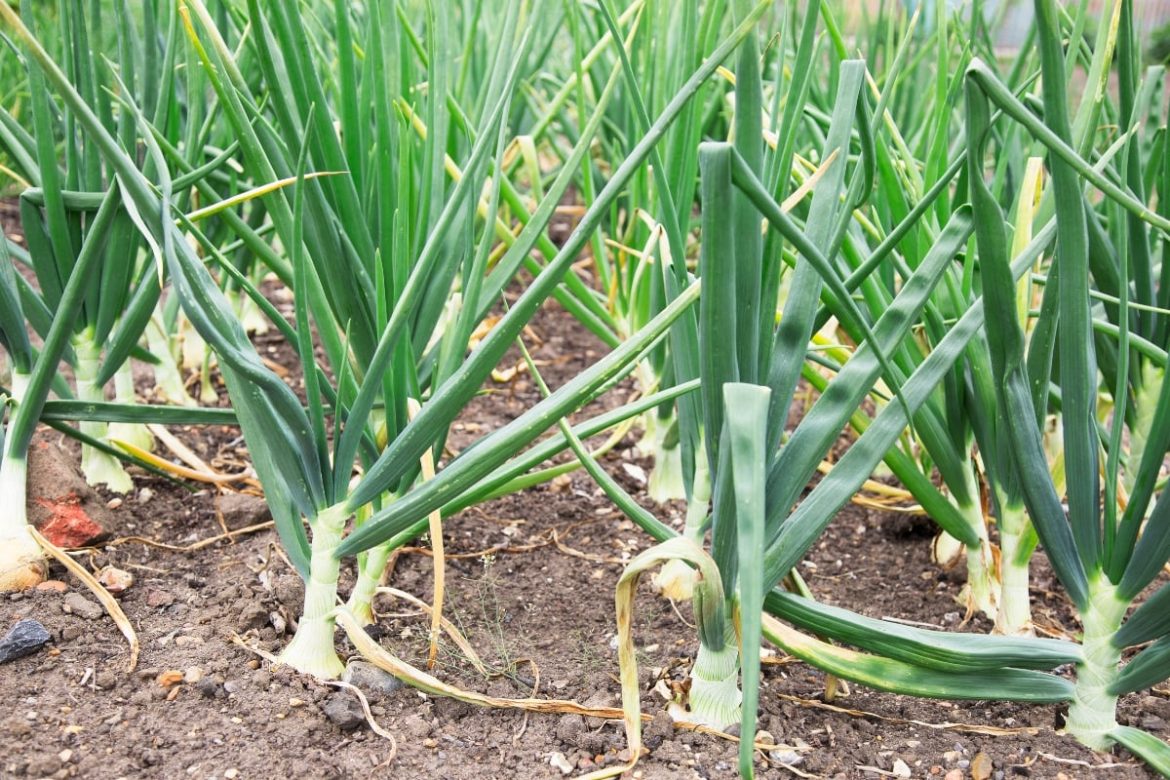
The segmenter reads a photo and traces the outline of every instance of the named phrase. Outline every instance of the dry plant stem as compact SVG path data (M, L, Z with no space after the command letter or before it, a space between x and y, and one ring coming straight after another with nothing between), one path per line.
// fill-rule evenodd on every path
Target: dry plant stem
M43 537L34 527L28 526L28 533L43 550L47 552L90 589L114 621L128 642L130 650L130 655L127 671L131 672L136 668L140 649L139 641L132 624L114 597L85 568L66 553Z
M463 690L443 682L428 673L418 669L396 657L371 638L353 615L346 608L339 608L334 614L336 620L360 654L367 660L415 688L432 695L448 697L471 704L499 709L516 709L541 713L575 714L612 720L621 718L623 714L621 709L613 707L587 707L575 702L567 700L526 698L518 699L495 697Z
M120 537L102 544L107 547L130 543L137 543L156 548L176 552L193 552L223 541L233 541L237 537L273 528L275 524L272 520L225 532L212 537L206 538L188 545L172 545L144 537L136 536Z
M381 727L374 718L367 698L360 688L348 682L337 680L328 681L328 685L352 692L358 699L367 722L373 732L387 740L391 743L390 756L380 766L384 766L391 762L397 753L397 743L393 735Z
M901 725L917 726L933 730L990 736L1001 736L1024 735L1035 736L1045 729L1038 727L1026 727L1008 728L984 725L950 722L933 723L925 721L888 716L868 711L842 707L814 699L809 699L782 693L776 693L777 698L808 708L828 711L853 717Z
M120 439L109 439L112 443L124 451L147 463L181 478L199 482L214 484L227 484L235 482L245 482L253 478L250 470L234 474L220 474L213 471L202 471L189 468L176 464L155 454L140 448L134 444Z
M443 532L441 510L437 508L428 515L430 541L433 553L433 606L431 612L431 620L427 669L433 669L436 665L439 639L443 621L442 617L445 588L445 566ZM435 478L435 467L432 451L428 448L420 458L421 477L424 482ZM409 415L413 419L421 408L416 400L410 399L408 406Z

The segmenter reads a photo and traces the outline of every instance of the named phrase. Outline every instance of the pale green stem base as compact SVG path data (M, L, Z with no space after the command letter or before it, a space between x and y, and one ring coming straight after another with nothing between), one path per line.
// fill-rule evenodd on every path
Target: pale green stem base
M47 572L40 546L29 532L26 510L27 494L27 461L10 453L0 464L0 506L6 507L0 514L0 592L10 592L24 590L33 587L43 581Z
M1024 508L1004 508L1005 517L999 520L1000 538L1000 589L999 610L996 618L995 633L1010 636L1026 636L1034 634L1031 616L1029 585L1029 551L1024 549L1025 542L1024 538L1028 523Z
M199 401L206 405L215 405L218 401L218 395L213 384L211 371L213 354L209 351L202 365L200 373L200 388Z
M651 409L642 415L644 434L636 446L639 453L645 456L651 456L654 462L648 480L647 493L651 499L658 503L684 499L686 495L682 471L681 449L678 445L677 438L670 447L666 446L667 437L671 435L675 417L661 418L657 409Z
M387 547L377 547L370 550L361 561L358 570L357 580L347 603L347 608L362 625L371 625L376 621L371 604L392 551Z
M685 487L683 481L682 470L681 447L659 447L654 454L654 464L648 479L647 492L652 501L662 503L685 498Z
M112 491L123 493L133 490L133 483L118 458L82 443L82 470L88 484L94 486L104 484ZM74 369L75 373L77 397L80 401L101 402L105 401L104 390L96 381L100 366L101 347L87 336L83 335L74 340L74 348L77 359ZM96 440L103 441L108 440L108 423L82 420L79 427L82 433Z
M189 321L184 317L180 316L178 320L181 348L180 352L181 360L181 368L186 371L192 371L199 370L204 363L209 353L209 349L203 338Z
M995 570L995 560L988 534L986 523L981 509L977 504L960 508L979 538L979 547L968 547L966 551L967 573L967 583L960 595L960 600L969 610L981 612L993 621L997 619L1000 592Z
M126 442L146 451L154 450L154 438L145 425L134 423L110 423L108 433L109 438ZM120 403L132 404L137 402L134 385L132 365L127 361L119 368L114 377L115 389L115 399Z
M1129 456L1122 471L1122 483L1127 494L1132 493L1140 471L1140 465L1146 449L1156 410L1158 399L1165 377L1165 371L1155 365L1150 361L1146 361L1142 369L1141 385L1134 401L1134 408L1136 415L1136 423L1130 430L1131 439ZM1153 508L1154 502L1150 502L1146 510L1147 517Z
M693 722L721 730L740 722L742 694L739 688L739 652L734 642L728 642L721 650L715 651L701 644L690 674L691 684L689 695L689 719Z
M247 333L254 335L263 335L268 333L270 327L268 320L253 300L247 296L243 296L240 316L240 320Z
M167 402L185 406L197 406L196 402L187 393L180 370L176 362L169 338L153 318L145 329L149 350L158 358L159 363L153 366L156 392Z
M336 679L344 671L344 665L336 652L334 641L334 611L337 606L337 583L340 565L332 553L340 543L346 516L340 505L322 511L312 525L312 538L309 579L306 583L304 607L294 638L280 655L279 660L299 671L323 679Z
M1114 743L1109 733L1118 727L1116 716L1117 696L1107 692L1118 676L1121 653L1111 641L1123 620L1128 604L1116 596L1116 588L1103 578L1090 582L1090 604L1082 613L1084 662L1077 665L1074 698L1069 710L1065 730L1085 745L1096 750L1106 750Z

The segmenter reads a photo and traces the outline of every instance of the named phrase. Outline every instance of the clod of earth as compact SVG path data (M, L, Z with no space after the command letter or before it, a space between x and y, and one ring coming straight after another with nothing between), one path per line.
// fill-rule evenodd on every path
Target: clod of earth
M35 440L29 450L29 470L27 510L29 519L50 542L63 549L72 549L89 546L108 536L108 528L113 526L113 514L100 496L79 474L72 456L62 447L45 440Z

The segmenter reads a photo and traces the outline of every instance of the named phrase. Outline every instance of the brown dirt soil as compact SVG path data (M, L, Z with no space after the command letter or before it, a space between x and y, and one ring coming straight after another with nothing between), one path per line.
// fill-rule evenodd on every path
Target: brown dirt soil
M0 673L0 776L26 778L561 778L549 758L559 752L577 773L618 759L626 743L619 723L590 724L578 717L486 710L402 688L370 696L373 716L398 742L390 763L391 743L354 721L354 695L271 665L231 642L236 633L263 650L276 651L287 641L300 608L301 582L279 553L272 530L246 534L191 551L162 548L143 539L180 548L221 533L220 517L234 529L255 522L256 505L233 498L218 517L214 491L193 492L135 471L137 490L112 508L112 541L77 555L91 569L114 564L138 579L120 599L142 642L141 662L129 673L127 647L109 617L86 618L62 608L85 589L55 564L50 575L71 585L71 594L39 590L0 599L0 631L24 616L39 619L54 637L47 649L5 665ZM496 676L481 678L453 645L443 644L436 674L448 682L501 697L547 696L604 705L618 703L613 594L624 561L649 545L648 538L613 508L587 476L578 472L570 478L463 512L444 523L449 572L446 614L464 633ZM1054 732L1060 707L924 701L853 687L851 694L827 706L820 672L778 658L765 668L761 723L778 741L798 748L802 760L791 769L761 761L760 777L878 778L908 768L913 777L1152 778L1129 754L1096 755ZM873 615L959 629L961 573L941 573L929 558L930 525L853 506L842 512L801 568L818 598ZM641 585L635 625L646 713L661 712L664 701L651 691L658 670L680 679L698 646L687 606L677 610ZM645 734L651 751L640 763L636 778L735 778L734 742L672 729L659 718ZM553 387L605 350L570 318L547 306L533 328L544 341L534 352ZM451 434L454 451L513 417L539 399L530 379L523 372L477 399ZM427 654L427 619L407 603L379 601L378 635L384 647L421 668ZM1034 610L1039 622L1053 631L1074 633L1076 625L1043 559L1034 568ZM245 456L237 430L171 429L207 460L226 465ZM1124 698L1120 718L1169 737L1170 704L1164 691ZM414 548L400 555L389 584L428 600L431 592L431 559ZM643 502L650 506L626 463L649 467L634 456L632 433L603 462ZM681 523L677 506L657 509L665 521ZM631 389L621 386L605 404L628 399ZM262 351L279 357L281 349L266 339ZM187 679L165 687L169 671ZM342 654L353 649L339 632ZM345 568L342 591L353 582ZM978 620L964 628L987 630Z

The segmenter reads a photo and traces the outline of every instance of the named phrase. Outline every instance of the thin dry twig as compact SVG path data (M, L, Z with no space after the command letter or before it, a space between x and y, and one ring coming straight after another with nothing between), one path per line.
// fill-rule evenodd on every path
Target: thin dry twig
M351 683L339 680L326 680L328 685L353 692L357 696L368 724L372 731L390 742L391 748L389 757L379 765L383 767L392 762L397 752L397 742L393 735L381 727L375 720L366 696L359 688Z
M34 527L30 525L29 531L43 549L59 562L91 590L113 620L128 642L130 649L130 657L127 671L131 672L136 668L140 649L139 641L133 626L117 601L97 579L79 563L58 547L50 542Z
M539 696L540 672L539 667L533 659L527 658L515 660L512 666L517 666L522 663L528 663L532 668L533 674L532 697ZM522 717L521 725L519 729L513 736L512 742L513 746L517 745L527 729L529 712L525 711Z
M947 722L937 723L881 715L877 713L837 706L818 701L787 694L775 694L778 698L795 703L801 706L829 711L854 717L867 718L890 723L919 726L936 730L991 736L1034 735L1039 734L1043 729L1039 727L1028 727L1008 728L984 725Z
M177 552L193 552L222 541L272 528L275 524L271 521L256 524L213 536L188 545L173 545L157 541L146 537L136 536L121 537L101 544L104 547L111 547L131 543L136 543L160 549Z
M1124 762L1114 762L1099 764L1095 764L1082 760L1063 758L1045 752L1037 751L1037 755L1046 760L1057 763L1077 766L1092 769L1101 769L1118 768L1135 766L1137 764Z

